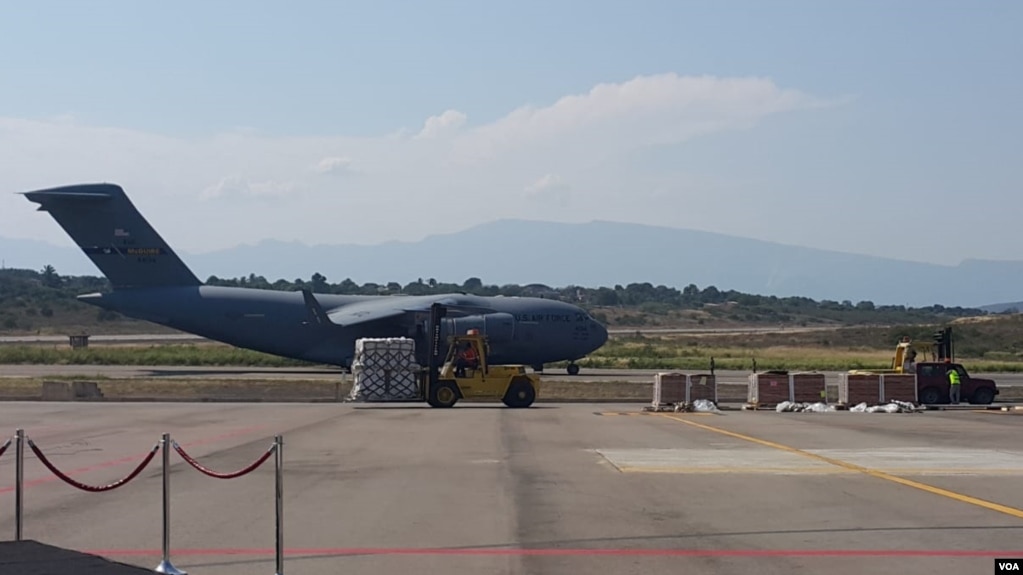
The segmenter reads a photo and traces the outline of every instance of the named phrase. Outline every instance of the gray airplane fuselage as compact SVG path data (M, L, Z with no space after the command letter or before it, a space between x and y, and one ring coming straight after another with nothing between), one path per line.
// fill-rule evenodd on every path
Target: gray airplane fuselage
M416 337L416 326L422 326L424 334L428 332L428 313L411 314L414 319L398 318L345 327L313 322L301 293L260 289L204 286L128 288L108 293L78 296L83 302L232 345L305 361L350 367L356 340L365 337ZM546 363L578 360L602 346L608 338L606 329L579 307L555 300L521 297L482 297L457 293L429 296L372 296L316 294L316 298L325 309L384 298L401 298L403 303L416 304L418 299L426 305L440 297L465 305L484 305L499 312L443 319L442 330L443 337L475 328L487 336L491 347L490 362L496 364L522 364L539 367ZM425 340L419 339L417 348L425 346Z
M441 321L441 348L446 348L446 337L475 329L489 338L492 364L525 364L542 370L542 364L578 360L604 345L608 331L578 306L545 298L476 296L459 293L416 296L315 294L306 292L204 285L139 212L120 186L107 183L70 185L24 193L26 197L51 215L109 280L114 291L78 296L86 303L243 348L306 361L350 367L358 338L410 337L416 340L417 358L422 362L427 354L431 303L443 304L449 312ZM572 363L568 372L578 371L578 366Z

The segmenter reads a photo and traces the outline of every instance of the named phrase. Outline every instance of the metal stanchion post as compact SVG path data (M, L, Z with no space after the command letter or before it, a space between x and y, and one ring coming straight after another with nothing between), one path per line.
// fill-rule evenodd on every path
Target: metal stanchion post
M20 428L16 430L16 481L15 514L16 528L15 541L22 541L23 537L23 508L24 486L24 453L25 437L24 430Z
M275 544L276 566L275 575L283 575L283 477L282 473L283 463L283 439L281 434L275 435L275 459L276 477L275 498L276 508L275 512L276 522L276 540Z
M170 548L169 537L170 533L169 514L169 463L170 433L164 433L162 439L163 487L163 550L163 557L161 563L155 568L155 572L168 575L187 575L187 573L177 569L170 563Z

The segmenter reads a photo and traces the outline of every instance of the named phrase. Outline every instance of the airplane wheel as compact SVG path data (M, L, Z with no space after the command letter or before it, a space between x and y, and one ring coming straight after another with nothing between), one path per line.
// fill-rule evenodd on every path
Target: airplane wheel
M521 378L515 378L512 382L503 399L504 404L509 407L516 408L528 408L535 400L536 395L534 388L528 380Z
M447 381L443 381L438 383L436 387L432 388L427 402L433 407L442 408L449 408L455 405L459 398L459 394L457 388L453 382Z
M567 370L568 374L573 376L578 374L580 369L580 367L576 364L573 363L568 365Z
M538 365L531 366L534 371L538 373L542 373L544 368L545 367L542 364Z

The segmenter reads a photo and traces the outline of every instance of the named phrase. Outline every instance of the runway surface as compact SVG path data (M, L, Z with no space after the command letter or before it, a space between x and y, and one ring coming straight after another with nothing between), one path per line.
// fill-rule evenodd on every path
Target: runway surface
M417 406L352 405L19 403L0 405L3 434L21 426L49 460L76 481L103 486L128 475L167 431L199 463L222 473L243 468L267 452L276 433L284 434L284 518L285 572L316 575L438 572L575 574L584 572L654 574L773 573L990 574L994 557L1023 557L1023 451L1017 440L1021 412L931 412L916 414L725 412L721 414L643 414L633 406L547 404L524 410L464 405L446 411ZM171 451L171 561L193 575L271 572L274 567L274 479L272 459L249 475L234 479L208 478ZM159 563L161 542L161 480L159 455L134 481L107 493L87 493L62 483L27 450L24 536L153 569ZM13 538L13 449L0 458L0 538Z
M147 378L151 377L184 378L270 380L317 380L338 378L342 373L339 369L319 368L296 368L156 366L44 365L0 365L0 377L39 377L69 376L119 378ZM571 376L562 370L550 369L543 372L542 379L548 381L622 381L636 383L651 383L658 370L584 369L577 376ZM970 373L974 376L993 379L999 387L1023 386L1023 373ZM747 384L750 372L739 370L715 370L719 384ZM827 385L838 385L840 371L825 372ZM695 374L695 370L679 370Z

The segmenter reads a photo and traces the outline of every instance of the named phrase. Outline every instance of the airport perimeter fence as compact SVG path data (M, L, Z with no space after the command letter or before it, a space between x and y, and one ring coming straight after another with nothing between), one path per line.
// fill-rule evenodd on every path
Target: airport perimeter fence
M174 449L186 463L203 474L218 479L232 479L247 475L263 465L272 454L275 458L275 575L283 575L283 437L279 434L274 436L274 441L264 454L248 465L234 472L222 473L207 468L184 450L167 432L162 437L136 467L122 479L103 486L88 485L75 480L56 467L36 444L19 428L14 436L8 439L0 448L0 459L14 442L15 448L15 541L23 541L24 507L24 458L26 445L31 449L42 464L59 479L80 490L94 493L109 491L125 485L132 481L151 463L158 451L162 451L162 489L163 493L162 560L153 572L169 575L188 575L174 566L170 560L170 485L169 481L170 467L170 447Z

